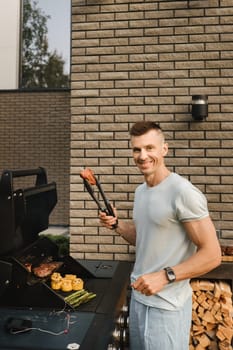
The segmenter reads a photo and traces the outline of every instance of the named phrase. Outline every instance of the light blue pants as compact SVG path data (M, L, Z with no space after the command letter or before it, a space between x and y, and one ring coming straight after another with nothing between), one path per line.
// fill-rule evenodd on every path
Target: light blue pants
M130 338L130 350L189 350L189 342L190 330L192 315L192 299L190 298L186 302L183 308L173 311L149 307L136 301L132 295L130 306L130 316L129 320Z

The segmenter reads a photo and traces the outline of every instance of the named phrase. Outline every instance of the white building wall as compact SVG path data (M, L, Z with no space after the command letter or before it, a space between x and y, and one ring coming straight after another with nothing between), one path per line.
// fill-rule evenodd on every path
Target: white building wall
M18 89L19 65L19 54L20 32L20 0L0 0L0 89Z

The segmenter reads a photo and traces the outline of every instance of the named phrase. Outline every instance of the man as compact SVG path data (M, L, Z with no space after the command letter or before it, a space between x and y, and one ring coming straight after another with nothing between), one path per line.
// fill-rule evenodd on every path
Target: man
M168 147L161 129L156 123L143 121L135 123L130 131L133 156L136 165L144 176L145 182L136 188L132 222L126 222L118 218L115 208L115 218L100 212L100 223L109 229L118 222L116 232L131 244L136 245L136 257L133 270L131 275L132 291L130 310L130 350L189 350L189 336L191 321L192 299L192 291L188 279L200 276L215 268L221 261L221 252L215 229L208 212L206 198L200 191L187 180L175 173L169 171L165 164L164 159L168 152Z

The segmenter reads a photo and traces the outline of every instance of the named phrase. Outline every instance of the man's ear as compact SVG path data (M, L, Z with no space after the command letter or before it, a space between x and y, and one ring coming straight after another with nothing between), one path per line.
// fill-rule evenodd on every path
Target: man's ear
M168 153L168 143L164 142L163 147L163 156L165 157Z

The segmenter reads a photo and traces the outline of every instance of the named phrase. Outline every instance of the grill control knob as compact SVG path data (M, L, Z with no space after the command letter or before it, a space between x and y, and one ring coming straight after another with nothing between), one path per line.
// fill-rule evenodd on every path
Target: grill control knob
M125 320L124 315L120 315L117 320L116 322L120 327L124 327L125 323Z
M128 342L128 334L125 328L124 330L123 328L122 333L122 338L123 344L127 344Z
M128 313L129 309L128 305L123 305L121 311L124 313Z
M119 350L121 349L112 344L109 344L107 350Z
M119 329L115 328L112 334L114 340L115 340L119 342L121 338L121 333Z
M129 315L126 319L126 322L125 322L127 329L129 326Z

